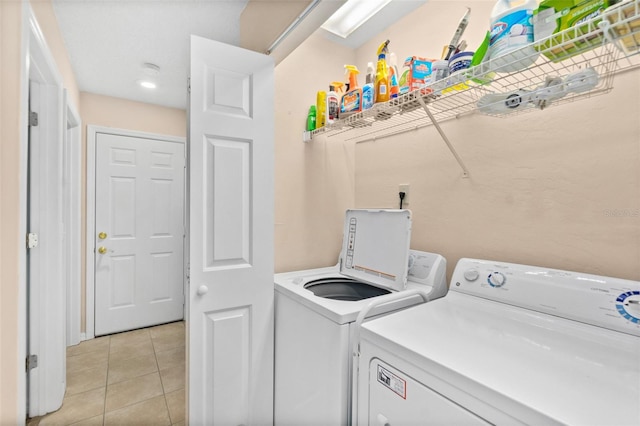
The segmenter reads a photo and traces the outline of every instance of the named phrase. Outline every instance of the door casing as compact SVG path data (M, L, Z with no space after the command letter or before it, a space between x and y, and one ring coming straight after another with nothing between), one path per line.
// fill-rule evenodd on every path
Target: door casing
M81 332L81 272L82 268L81 249L81 160L81 120L77 110L69 98L66 88L64 92L64 117L63 121L64 129L63 186L63 202L64 244L65 256L63 268L64 277L67 282L67 307L66 342L67 346L77 345L83 339Z
M171 142L186 143L186 138L136 131L91 125L87 125L87 163L86 204L86 291L86 316L85 339L91 339L95 337L95 239L96 232L95 225L95 204L96 196L95 192L96 174L96 143L97 135L101 133L149 139L153 139ZM186 255L186 250L183 249L183 255Z
M63 258L62 229L62 208L60 200L62 193L63 85L61 76L32 11L29 7L23 10L25 53L22 94L23 129L22 148L24 155L21 165L21 208L25 239L27 231L38 234L39 242L37 247L24 250L24 266L20 288L20 304L24 303L24 320L20 317L20 348L24 350L23 363L27 355L37 355L38 366L28 371L19 385L19 397L25 396L24 407L28 416L38 416L56 410L61 406L66 386L66 308L66 287L63 281L61 262ZM32 127L34 142L33 149L29 149L29 107L30 85L38 94L31 109L39 112L38 125Z

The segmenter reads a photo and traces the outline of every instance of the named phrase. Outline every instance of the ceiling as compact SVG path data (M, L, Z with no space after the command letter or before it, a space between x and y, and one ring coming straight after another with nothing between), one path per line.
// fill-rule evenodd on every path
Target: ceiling
M186 84L189 60L189 39L192 34L238 46L242 45L257 51L266 51L272 41L299 16L312 0L52 0L54 8L80 91L106 95L186 110ZM355 49L396 20L423 4L427 0L394 0L381 13L357 30L346 40L322 30L329 39ZM345 0L324 0L303 22L273 54L277 62L320 26ZM160 70L156 78L158 89L145 89L136 82L147 75L142 66L146 63L156 64ZM246 27L250 38L259 42L246 42L241 39L240 23Z

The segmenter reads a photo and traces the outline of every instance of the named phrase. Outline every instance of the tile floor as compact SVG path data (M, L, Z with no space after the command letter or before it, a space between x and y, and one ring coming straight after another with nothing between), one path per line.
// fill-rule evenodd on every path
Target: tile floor
M185 425L185 332L184 321L154 327L101 337L82 342L78 345L67 348L67 388L61 409L42 417L29 419L28 426L69 425Z

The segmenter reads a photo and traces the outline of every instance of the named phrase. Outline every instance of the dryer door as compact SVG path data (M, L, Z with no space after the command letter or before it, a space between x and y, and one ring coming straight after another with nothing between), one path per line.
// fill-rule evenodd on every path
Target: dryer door
M408 269L409 251L411 232L411 212L407 210L347 210L346 214L340 265L340 273L376 286L394 291L399 291L406 288Z
M358 424L379 425L413 424L434 425L463 425L467 426L476 425L481 426L490 424L458 404L448 399L404 373L377 359L373 359L370 364L368 388L368 413L358 413Z

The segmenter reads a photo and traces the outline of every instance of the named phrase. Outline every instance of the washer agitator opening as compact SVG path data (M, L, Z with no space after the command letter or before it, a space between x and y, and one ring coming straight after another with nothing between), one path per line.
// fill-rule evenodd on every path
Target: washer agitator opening
M354 279L344 278L324 278L311 281L305 284L304 288L309 290L319 297L336 300L347 301L357 301L391 293L389 290L383 289Z

